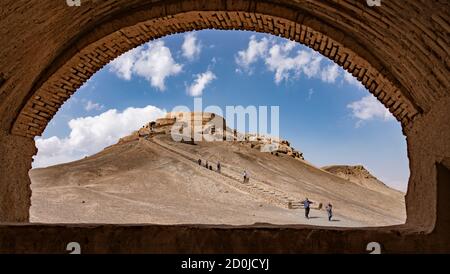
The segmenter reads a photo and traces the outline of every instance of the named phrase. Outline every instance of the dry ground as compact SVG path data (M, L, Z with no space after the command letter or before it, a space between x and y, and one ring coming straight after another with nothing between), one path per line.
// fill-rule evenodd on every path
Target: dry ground
M219 160L223 166L230 166L230 171L238 173L245 168L250 174L252 183L260 183L287 194L300 200L306 197L316 202L333 203L336 221L328 222L325 210L311 210L312 219L304 219L302 209L289 209L281 207L254 193L248 191L236 181L209 170L151 141L143 139L110 147L99 153L78 161L41 169L34 169L29 173L32 180L32 192L31 221L47 223L139 223L180 224L184 223L225 224L237 225L259 223L288 224L305 224L349 227L391 225L404 223L405 217L404 193L379 185L367 188L335 176L304 161L285 156L277 156L266 153L262 153L246 144L232 142L198 143L194 145L173 142L169 137L162 135L154 138L176 150L180 150L214 164Z

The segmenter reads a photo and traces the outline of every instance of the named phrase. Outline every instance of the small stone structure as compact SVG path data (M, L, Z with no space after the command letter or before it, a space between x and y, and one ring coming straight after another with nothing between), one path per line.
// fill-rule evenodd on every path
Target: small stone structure
M192 143L195 141L228 141L240 142L244 144L249 144L252 148L260 150L261 152L285 154L294 158L298 158L304 160L303 154L291 147L290 142L278 138L252 134L243 134L234 129L234 130L227 128L225 119L221 116L213 113L199 112L170 112L164 117L148 123L138 130L129 135L124 137L119 140L119 144L135 141L141 138L146 138L161 134L171 134L175 133L176 135L187 136L187 138L183 138L182 141ZM199 138L195 140L193 138L196 134Z
M134 141L140 138L149 137L160 134L170 134L174 133L180 135L186 134L193 137L195 133L201 137L200 141L204 140L205 135L219 135L219 140L223 140L222 136L225 131L226 123L224 118L213 113L178 112L174 113L167 113L165 117L159 118L155 121L151 121L138 130L129 135L124 137L119 140L119 143ZM212 128L215 131L212 133Z

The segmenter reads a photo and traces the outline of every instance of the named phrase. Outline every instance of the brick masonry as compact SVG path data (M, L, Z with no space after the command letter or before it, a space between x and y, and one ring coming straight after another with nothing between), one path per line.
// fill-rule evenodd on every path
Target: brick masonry
M49 78L35 93L23 108L12 129L13 134L24 136L32 138L37 135L41 135L50 119L54 116L63 103L85 82L97 71L119 55L143 43L169 34L202 29L241 29L274 34L299 42L317 51L334 61L356 77L373 94L388 108L403 125L407 125L418 112L410 102L400 92L398 88L365 60L358 56L354 52L332 39L302 24L276 17L254 13L240 12L188 12L180 15L164 17L135 25L115 32L78 53L56 73Z
M148 41L171 34L200 29L217 29L228 30L233 29L257 31L280 36L302 43L328 57L358 78L368 90L380 100L401 123L403 127L407 127L416 115L420 114L427 106L415 103L414 97L406 91L408 87L399 85L397 81L390 81L389 71L385 66L380 69L372 66L370 62L357 53L358 47L348 36L340 35L340 42L319 31L323 27L307 13L280 5L262 1L227 1L211 1L204 9L218 11L188 11L190 1L173 1L177 2L185 2L187 6L180 4L168 4L155 7L164 9L163 14L170 13L174 15L159 16L156 12L155 18L119 29L83 47L33 90L15 119L11 131L14 134L31 138L42 134L47 124L66 100L86 81L97 71L119 55ZM381 32L384 28L397 29L400 40L404 35L403 30L378 13L376 9L364 7L354 1L341 1L342 11L323 1L301 1L305 7L328 18L333 12L339 16L331 21L339 19L348 23L349 31L361 33L365 36L371 35L376 48L382 39L381 51L392 51L399 46L391 45ZM448 42L448 36L439 37L439 33L429 31L419 17L410 19L411 23L403 28L414 26L421 35L434 38L423 45L418 44L419 49L414 56L404 56L403 62L421 60L422 54L439 53L448 67ZM436 100L449 93L442 87L449 86L449 80L444 69L434 66L431 71L436 74L427 79L428 88L435 90L426 100ZM435 26L445 30L449 30L446 19L436 14L431 17ZM343 11L358 10L368 19L367 24L370 28ZM416 64L402 68L417 75L423 74L423 65ZM397 5L385 8L388 13L403 8ZM383 3L383 8L391 3ZM253 10L251 12L238 10Z

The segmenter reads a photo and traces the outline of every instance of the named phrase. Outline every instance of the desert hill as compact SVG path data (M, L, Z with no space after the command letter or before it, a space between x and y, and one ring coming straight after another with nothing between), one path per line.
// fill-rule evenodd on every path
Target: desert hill
M302 154L291 147L288 141L252 135L243 135L228 129L219 116L201 114L202 132L221 137L212 142L190 140L174 141L174 135L185 136L186 130L194 131L189 122L199 118L197 114L181 119L178 114L169 114L166 118L152 122L99 153L78 161L46 168L31 170L32 192L31 222L69 223L145 223L173 224L188 223L231 224L251 224L259 222L279 224L305 224L333 226L374 226L399 224L405 221L404 193L390 189L380 182L364 181L364 185L358 181L345 179L333 174L335 169L322 170L305 161ZM315 202L311 220L306 220L298 203L306 197ZM329 202L333 204L336 217L334 222L327 222L325 211L319 207ZM247 184L242 181L242 170L249 172L250 180ZM177 124L182 126L174 133L173 127ZM221 172L216 171L218 161L221 165ZM206 160L213 170L205 167Z
M371 174L364 166L360 165L353 166L345 165L335 165L329 166L322 167L322 169L338 176L344 179L367 188L372 189L378 191L396 191L386 186L382 181L381 181Z

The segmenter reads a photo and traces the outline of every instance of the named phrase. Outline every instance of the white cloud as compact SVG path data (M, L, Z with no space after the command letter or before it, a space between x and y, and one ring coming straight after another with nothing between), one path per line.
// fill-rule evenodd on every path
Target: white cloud
M318 53L311 50L307 51L302 51L301 50L300 55L305 55L309 60L309 62L303 67L303 71L305 75L309 78L313 78L314 77L318 78L320 77L321 69L321 63L323 59L322 55Z
M161 90L165 90L165 78L169 76L176 75L182 71L182 65L176 63L172 57L170 49L164 46L164 42L159 41L149 45L149 48L141 53L141 58L139 58L135 64L135 72L139 75L145 78L150 81L152 86L159 88Z
M308 95L307 99L308 101L311 100L312 96L314 93L315 92L314 89L310 88L308 91Z
M295 42L288 41L285 45L274 44L269 50L269 55L265 58L265 62L269 70L275 73L275 83L278 84L284 80L289 80L290 76L298 77L302 72L309 78L313 77L319 73L320 69L321 56L311 51L298 51L295 56L291 57L290 54L295 45Z
M126 80L130 80L134 74L144 78L149 81L152 86L157 88L160 90L165 90L165 78L176 75L182 71L183 65L176 63L172 56L170 49L164 45L164 41L156 41L137 48L122 55L110 63L110 71L115 73L118 77Z
M142 47L138 47L127 52L115 59L110 63L110 71L114 72L119 78L126 80L131 80L134 65L140 54L142 50Z
M338 65L336 64L331 64L324 68L321 73L321 77L322 81L329 83L335 83L340 74L340 69Z
M48 138L36 137L36 145L38 149L38 153L33 162L33 167L43 167L76 160L98 152L105 147L116 143L118 139L129 134L133 131L138 129L147 122L148 122L164 115L165 111L153 106L148 106L143 108L126 108L123 112L119 112L115 109L111 109L96 116L84 117L73 119L69 121L70 133L66 138L60 138L55 136Z
M330 61L322 67L322 61L326 59L318 53L312 50L295 50L299 43L292 41L288 41L284 43L276 43L275 40L264 37L259 40L252 36L250 39L247 49L238 52L235 58L235 62L238 68L236 70L238 73L244 71L250 74L252 73L252 65L261 59L269 71L274 72L274 80L277 85L284 81L288 81L289 79L299 77L302 73L309 78L316 78L328 83L335 83L341 74L341 68Z
M304 65L308 62L307 56L299 54L297 57L293 58L288 57L289 51L290 51L289 47L284 47L277 44L272 46L269 50L269 56L266 57L265 62L269 70L275 73L275 81L278 85L282 80L288 80L290 71L297 71Z
M351 74L349 72L345 71L344 74L343 81L348 84L356 87L360 89L364 89L365 88L361 82L355 77Z
M393 116L385 106L376 98L372 95L367 95L360 100L351 103L346 106L351 109L352 113L355 118L359 119L357 126L358 126L364 121L376 119L381 119L385 121L395 120Z
M252 35L249 42L248 47L246 50L239 51L235 59L236 64L245 71L251 73L250 66L260 58L266 55L268 49L269 43L269 39L265 38L265 37L260 40L262 41L257 41L256 36Z
M195 32L191 32L184 35L184 41L182 45L182 55L189 60L193 60L197 58L200 55L202 47L201 43L198 40Z
M89 100L89 102L88 100L85 106L85 110L88 111L96 110L98 111L103 109L104 107L104 106L98 103L95 103Z
M195 79L193 83L189 86L187 87L187 91L190 96L201 96L204 90L208 84L217 78L216 75L211 71L209 70L201 74L197 74Z

